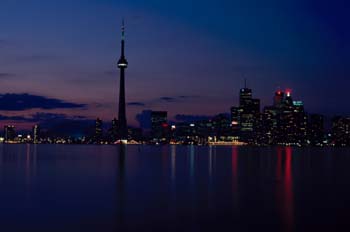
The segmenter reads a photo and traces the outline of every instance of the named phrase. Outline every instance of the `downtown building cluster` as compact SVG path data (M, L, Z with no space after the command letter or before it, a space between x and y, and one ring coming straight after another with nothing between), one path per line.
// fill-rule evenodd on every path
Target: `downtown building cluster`
M287 90L286 92L281 91L277 91L274 96L272 105L266 107L260 112L260 100L252 98L252 90L248 88L242 88L240 91L239 102L239 106L231 108L232 127L234 132L240 139L242 141L249 144L266 145L273 145L277 144L282 145L304 145L309 143L308 132L308 116L305 111L302 101L295 101L292 99L291 92ZM323 134L324 129L323 122L314 128L316 133ZM321 135L319 143L323 143L323 139Z
M325 124L325 116L318 114L309 114L305 111L303 102L294 100L290 90L283 91L279 90L275 92L272 104L261 109L260 100L253 97L252 89L246 87L239 90L239 105L230 107L230 114L220 114L210 119L187 123L185 122L169 125L167 118L167 112L152 112L151 118L152 128L148 142L157 143L196 144L228 144L245 145L268 146L274 145L295 146L350 146L350 118L338 116L332 118L332 125L330 129L326 131Z

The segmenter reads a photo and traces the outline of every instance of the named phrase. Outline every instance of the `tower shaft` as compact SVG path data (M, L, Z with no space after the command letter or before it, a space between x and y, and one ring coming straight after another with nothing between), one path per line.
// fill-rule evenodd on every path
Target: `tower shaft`
M119 110L118 114L119 130L120 139L124 140L127 139L127 129L126 110L125 91L125 70L126 69L122 68L120 70L120 82L119 101Z
M118 114L119 130L119 136L121 140L127 140L128 136L127 122L126 115L126 110L125 89L125 69L127 68L128 64L127 60L126 60L124 52L125 52L125 45L124 34L125 32L124 23L123 21L122 30L121 51L121 55L119 60L118 63L118 67L120 70L120 79L119 100L119 110Z

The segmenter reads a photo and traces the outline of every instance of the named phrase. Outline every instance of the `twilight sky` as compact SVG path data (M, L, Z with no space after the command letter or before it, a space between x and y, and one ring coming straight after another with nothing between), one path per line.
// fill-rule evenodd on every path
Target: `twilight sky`
M255 97L262 98L262 106L271 104L273 92L278 88L291 88L295 99L304 101L307 111L329 114L350 114L348 91L350 84L350 13L350 3L345 0L326 1L322 0L215 0L179 0L175 1L149 0L0 0L0 124L13 122L19 127L31 126L40 116L47 115L49 119L57 115L73 119L85 117L89 119L98 117L109 121L117 115L117 103L119 74L116 63L120 53L120 24L123 17L126 21L126 55L129 62L129 67L126 74L127 84L128 119L131 125L138 125L134 117L144 109L167 110L172 118L177 114L208 115L229 111L230 106L237 104L238 92L246 77Z

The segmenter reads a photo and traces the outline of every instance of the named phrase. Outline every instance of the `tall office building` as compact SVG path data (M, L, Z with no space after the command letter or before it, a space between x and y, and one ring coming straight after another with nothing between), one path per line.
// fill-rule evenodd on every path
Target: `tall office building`
M109 130L109 140L112 142L114 142L118 140L118 129L119 131L118 125L118 121L115 117L112 121L112 124L110 129Z
M34 125L33 128L33 143L39 143L40 141L40 129L39 125Z
M97 118L95 122L95 131L94 142L101 142L102 140L103 133L102 124L102 120L98 118Z
M240 117L241 121L240 122L240 128L241 132L245 133L254 131L253 130L254 120L254 115L252 112L252 90L248 88L245 87L240 90L239 100L240 102L240 106L239 106L242 110Z
M162 139L166 139L168 130L167 117L167 112L165 111L152 111L151 114L151 132L152 138L158 140Z
M278 142L281 143L295 143L296 127L296 121L294 111L294 107L292 98L290 93L289 91L283 101L280 113L279 121L279 125L280 133L278 137Z
M308 116L305 111L304 109L304 105L302 101L293 101L294 111L294 119L295 133L296 131L295 137L295 141L300 144L304 144L307 142L308 122Z
M324 117L323 115L315 114L311 114L309 118L308 134L308 138L311 144L314 145L320 145L323 143L324 139Z
M125 29L124 22L123 20L122 29L121 52L121 54L120 58L118 62L118 67L120 70L120 82L119 103L119 110L118 114L119 130L119 135L121 140L127 140L128 136L127 124L126 115L125 91L125 70L128 66L128 63L125 57L124 48L125 50Z
M240 124L241 120L242 108L238 107L231 107L231 123L232 135L238 136L240 131Z
M279 139L282 135L283 134L281 130L281 121L284 104L285 97L285 93L283 91L279 90L275 92L273 99L273 105L271 106L266 106L263 111L263 123L264 125L262 126L264 133L265 138L264 139L266 144L273 144L277 143Z
M276 90L273 100L273 106L278 107L280 107L283 102L284 98L284 92L280 90L278 90L277 92Z
M252 96L252 90L248 88L245 86L244 88L240 89L239 101L240 105L239 107L240 109L240 113L239 117L240 121L239 124L241 137L243 141L247 142L251 142L254 135L254 129L256 125L257 121L257 117L259 116L260 110L260 100L258 99L253 99Z
M252 107L251 109L252 111L256 116L259 112L260 114L260 99L252 99Z
M251 105L252 99L252 90L246 87L245 87L241 89L240 90L239 99L239 103L240 107L249 106Z
M264 143L269 145L277 143L277 139L280 133L278 129L279 125L279 122L280 112L278 108L274 106L268 106L264 108L263 113L263 128L265 139Z
M7 125L5 126L4 127L4 131L5 139L4 137L5 142L7 142L14 141L16 136L15 126L11 125Z

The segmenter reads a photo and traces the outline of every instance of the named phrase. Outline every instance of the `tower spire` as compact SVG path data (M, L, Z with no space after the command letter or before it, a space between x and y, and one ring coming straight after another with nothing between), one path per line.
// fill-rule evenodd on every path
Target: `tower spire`
M122 40L126 39L125 38L125 22L123 17L122 22Z
M123 18L122 22L121 33L122 33L121 44L121 60L123 57L125 61L124 55L125 53L125 22Z

